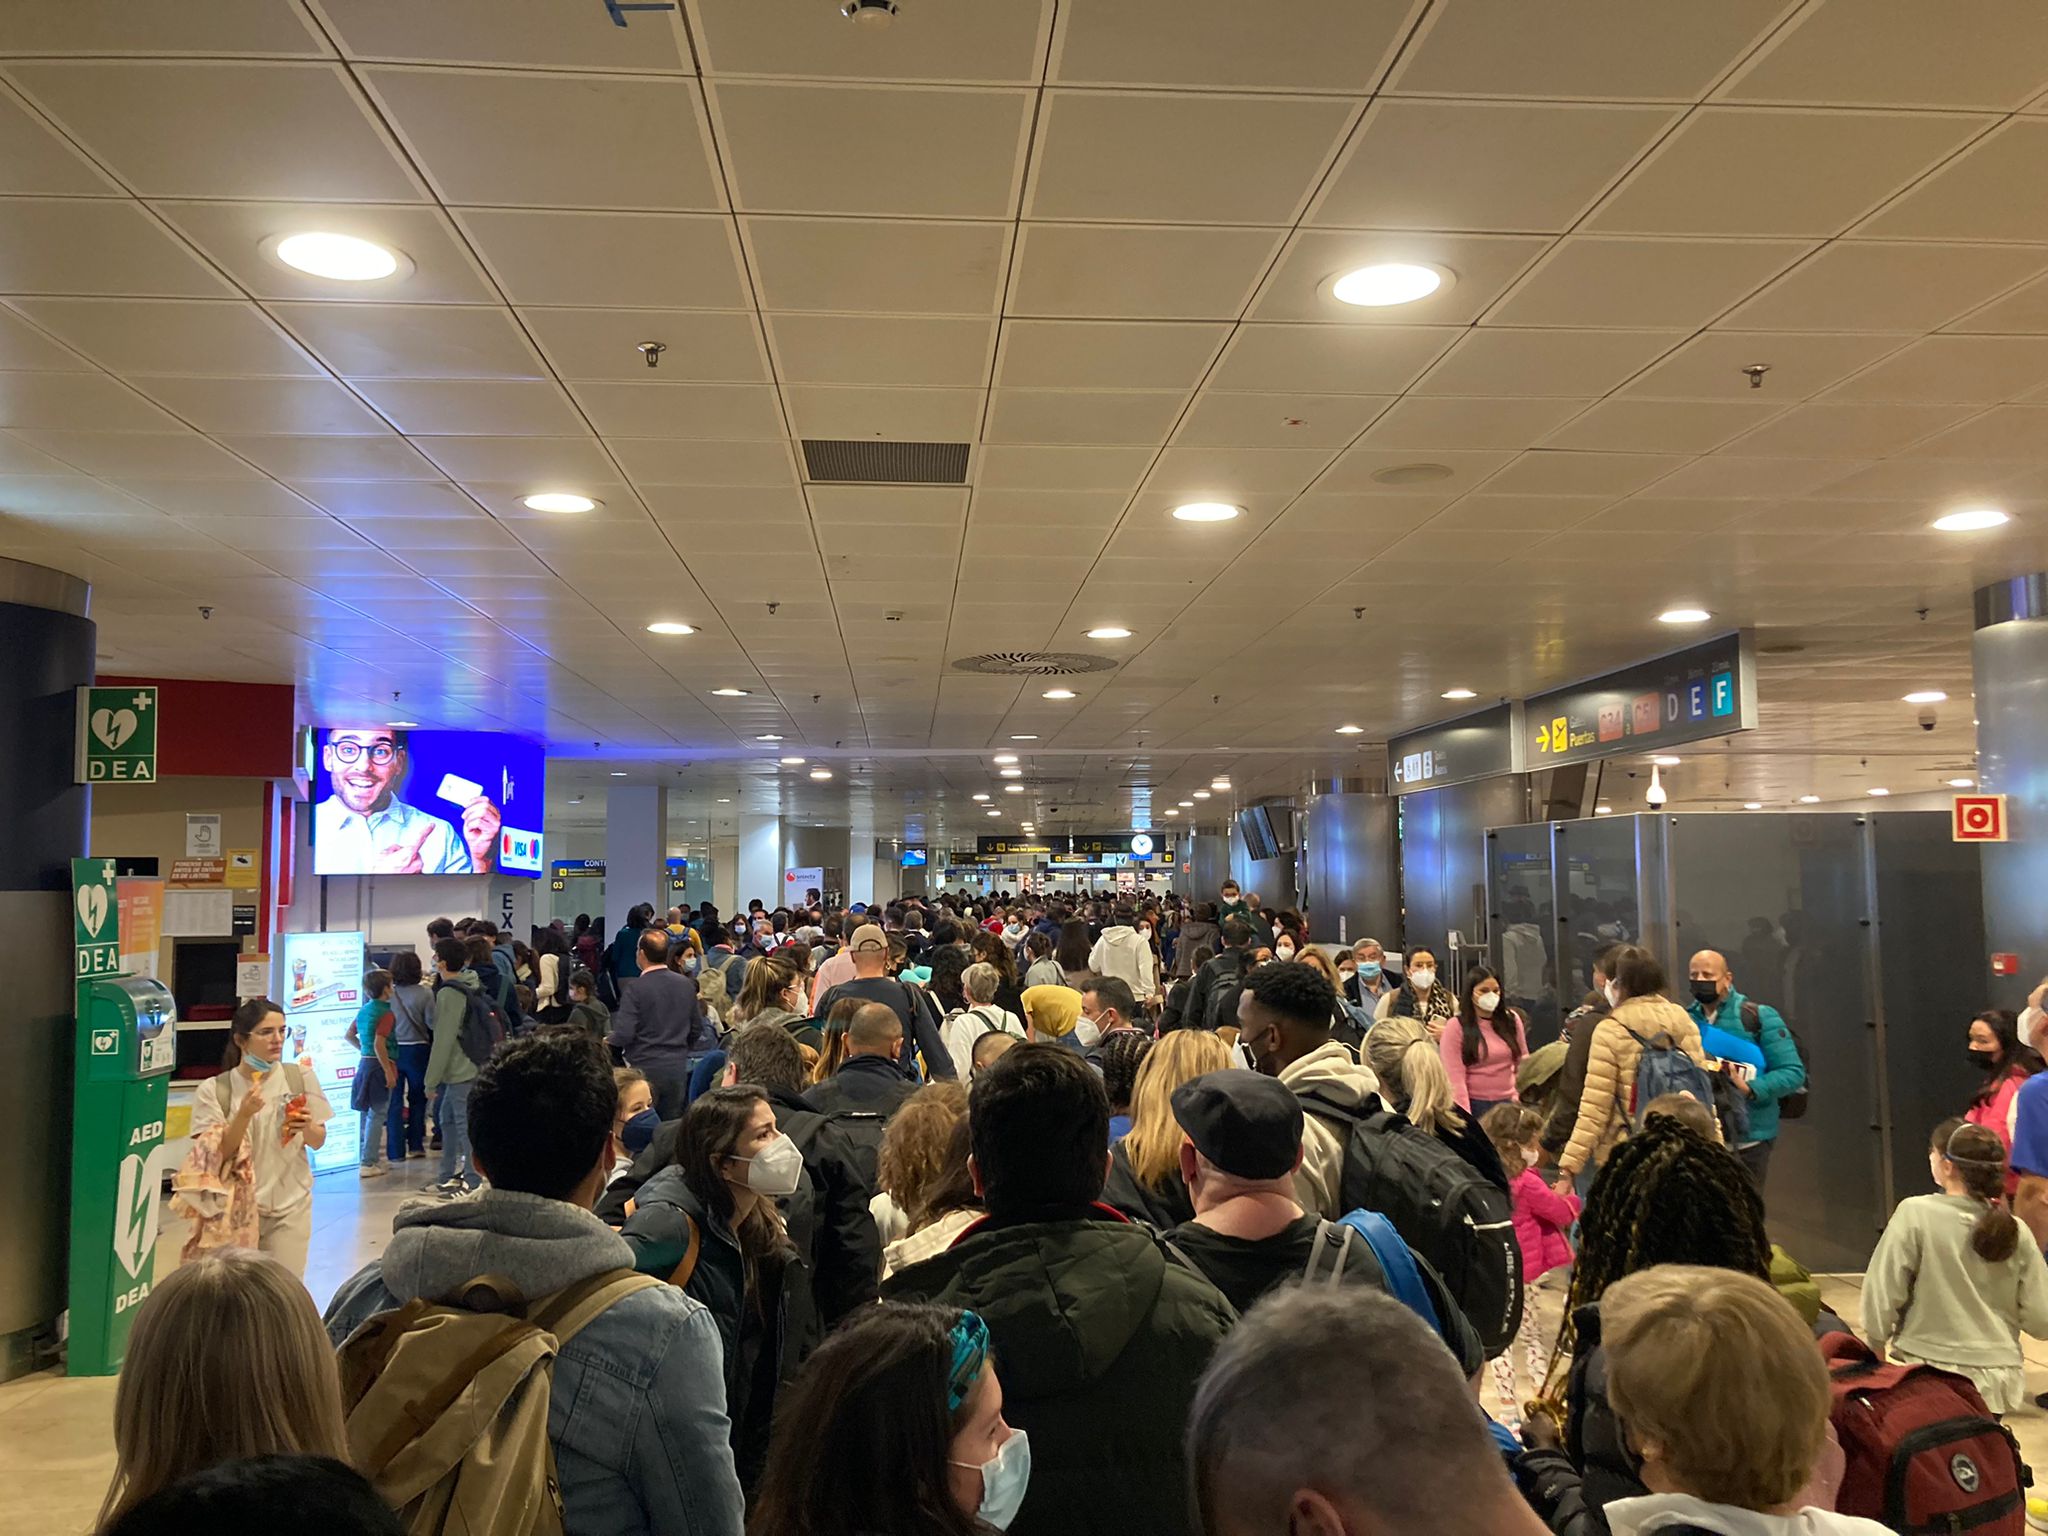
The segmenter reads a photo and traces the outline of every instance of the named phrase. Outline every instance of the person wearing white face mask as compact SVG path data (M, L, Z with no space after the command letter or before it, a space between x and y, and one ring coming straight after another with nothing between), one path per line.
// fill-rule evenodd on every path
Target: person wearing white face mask
M821 1348L786 1394L761 1491L748 1528L752 1536L875 1536L975 1536L1010 1529L1030 1485L1032 1461L1029 1437L1004 1419L1004 1392L991 1356L988 1326L977 1312L941 1306L882 1303L848 1322Z
M1394 1018L1412 1018L1425 1029L1432 1041L1440 1037L1444 1022L1458 1013L1456 996L1437 982L1438 969L1435 954L1427 946L1418 946L1407 953L1402 984L1383 995L1375 1007L1375 1022Z
M1520 1102L1515 1079L1518 1066L1528 1050L1524 1023L1519 1013L1504 1003L1501 979L1489 968L1478 966L1466 979L1459 1015L1447 1022L1437 1043L1457 1104L1479 1120L1497 1104Z
M776 1202L796 1192L804 1177L803 1157L795 1143L778 1129L770 1099L751 1086L713 1088L692 1103L680 1126L675 1163L643 1184L621 1234L633 1250L636 1270L662 1277L708 1307L718 1324L725 1351L726 1392L735 1460L743 1487L754 1487L765 1459L777 1385L793 1374L810 1339L794 1321L809 1309L791 1306L808 1284Z

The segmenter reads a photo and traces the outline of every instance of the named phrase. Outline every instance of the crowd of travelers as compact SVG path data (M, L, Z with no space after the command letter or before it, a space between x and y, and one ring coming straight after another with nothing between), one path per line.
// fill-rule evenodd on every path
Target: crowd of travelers
M178 1183L194 1239L137 1316L116 1405L117 1470L100 1521L107 1533L255 1528L318 1506L322 1530L870 1536L1492 1533L1762 1536L2048 1528L2004 1417L2028 1406L2021 1334L2048 1338L2048 1014L1983 1011L1966 1028L1983 1089L1930 1134L1927 1192L1902 1199L1874 1251L1853 1331L1766 1222L1771 1152L1814 1088L1794 1022L1746 995L1720 952L1671 959L1620 941L1591 959L1587 994L1537 1041L1499 972L1426 947L1318 941L1304 916L1225 883L1216 901L942 897L865 908L633 909L610 940L586 917L514 943L486 922L436 922L419 957L371 973L356 1026L365 1177L439 1147L439 1179L400 1209L382 1250L318 1312L300 1280L311 1196L304 1151L333 1112L296 1073L278 1084L281 1015L260 998L236 1013L230 1068Z

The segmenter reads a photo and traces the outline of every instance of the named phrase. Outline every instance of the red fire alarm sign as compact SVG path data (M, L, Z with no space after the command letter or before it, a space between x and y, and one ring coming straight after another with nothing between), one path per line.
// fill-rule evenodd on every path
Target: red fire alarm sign
M1953 840L1957 842L2002 842L2007 841L2006 796L2000 795L1957 795L1953 803Z
M2003 977L2017 975L2019 971L2020 958L2017 954L2008 952L1998 952L1991 955L1991 967L1994 975Z

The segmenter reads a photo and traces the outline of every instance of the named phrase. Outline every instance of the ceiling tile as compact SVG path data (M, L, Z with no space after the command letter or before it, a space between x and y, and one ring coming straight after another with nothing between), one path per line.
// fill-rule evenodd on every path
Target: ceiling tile
M338 66L325 64L131 61L25 62L8 65L9 78L132 190L144 197L292 198L341 201L418 201L422 195L409 171L377 129ZM195 104L231 103L233 110L195 109Z
M736 205L750 211L914 217L1003 218L1014 216L1033 96L1027 91L720 82L709 92ZM858 174L850 174L843 155L819 152L830 143L860 155ZM887 146L884 152L863 154L852 146Z
M1268 14L1227 0L1069 0L1061 6L1050 76L1059 82L1104 85L1158 85L1249 89L1321 91L1363 95L1379 80L1391 51L1412 20L1413 0L1291 0L1285 27L1274 27Z
M833 79L1030 82L1037 78L1050 24L1050 0L995 6L943 6L919 14L915 27L849 28L834 7L781 11L763 7L750 0L688 0L689 15L705 75L817 76Z
M741 309L751 305L729 219L717 216L468 208L455 213L513 304L647 308Z
M10 310L0 307L0 371L92 371L92 364L34 327Z
M1317 201L1309 220L1313 225L1444 230L1559 231L1569 228L1605 187L1649 147L1674 116L1669 109L1548 103L1381 99L1374 104Z
M1779 458L1748 457L1725 453L1700 457L1656 484L1655 495L1661 498L1745 499L1776 496L1800 496L1842 479L1853 470L1850 462L1837 459Z
M1385 396L1223 392L1210 388L1198 397L1172 439L1179 447L1200 446L1279 448L1340 448L1347 445L1392 402Z
M585 382L570 387L573 395L599 434L606 437L726 439L784 439L788 436L776 390L763 386L699 385L694 384Z
M1354 107L1343 98L1292 98L1092 91L1048 91L1041 109L1026 216L1038 220L1274 225L1292 222L1351 122Z
M1208 379L1210 387L1241 391L1279 391L1299 389L1322 393L1394 394L1402 391L1467 332L1455 327L1340 326L1248 323L1235 329L1229 348Z
M4 433L0 433L0 476L8 477L25 476L63 476L77 473L73 467ZM0 508L0 515L4 515L4 508Z
M176 421L117 380L103 373L77 374L0 372L0 427L110 431L164 432L178 430Z
M527 480L538 490L567 489L616 481L619 471L598 441L590 437L443 436L421 439L416 445L444 474L461 481Z
M1008 225L753 217L742 221L763 309L780 310L992 315L997 312L1008 246Z
M1933 10L1910 0L1819 0L1777 34L1717 92L1722 99L1855 105L2015 109L2048 80L2048 17L2026 0L1982 0Z
M312 299L337 302L494 303L498 295L462 242L446 212L434 207L319 203L249 202L212 203L162 200L151 204L152 210L178 229L248 292L259 299ZM399 252L409 263L387 278L358 283L324 279L289 268L271 254L268 241L308 229L351 235Z
M968 442L977 436L984 405L983 390L903 389L867 389L831 386L787 385L782 390L795 435L801 438Z
M689 72L692 66L678 17L655 14L633 15L631 28L592 23L582 10L543 6L507 8L498 0L439 0L432 6L406 5L400 0L307 0L351 58L666 73Z
M2040 208L2038 198L2011 196L2013 187L2040 185L2048 175L2048 121L2017 117L1990 134L1858 227L1857 233L1875 238L1968 240L1975 241L2048 241L2048 209Z
M2041 279L2027 284L1949 324L1945 329L1951 332L2048 334L2048 279Z
M353 481L438 479L438 471L411 445L398 436L267 436L241 435L222 437L221 442L265 472L284 480L340 480Z
M1793 264L1811 248L1803 242L1641 240L1571 237L1562 241L1488 318L1509 326L1696 327L1704 325Z
M1240 503L1256 493L1298 494L1334 462L1332 452L1321 449L1278 450L1198 447L1172 447L1163 451L1144 482L1147 494L1185 500L1216 500Z
M955 528L964 523L968 492L948 487L888 487L812 486L808 494L819 526L852 524Z
M1732 444L1728 451L1746 456L1873 459L1888 456L1909 443L1959 421L1971 412L1968 406L1942 405L1810 403L1796 407Z
M1899 498L1920 499L1927 507L1930 520L1948 507L2001 502L2000 487L2030 466L2010 461L1980 462L1967 455L1962 461L1933 457L1899 457L1873 464L1832 481L1825 487L1828 499L1894 500Z
M62 6L12 6L0 15L0 54L150 55L187 53L213 55L325 55L330 52L295 9L278 7L270 0L212 0L204 7L138 7L124 0L71 0Z
M1784 0L1734 0L1668 12L1626 0L1580 0L1567 11L1534 10L1510 0L1472 0L1434 8L1387 84L1395 94L1502 96L1573 99L1694 100L1766 33L1786 8Z
M1591 402L1576 398L1434 398L1412 395L1399 400L1373 422L1360 440L1361 448L1518 450L1539 444L1548 433L1583 410Z
M168 300L58 299L20 299L15 306L30 319L105 368L118 372L229 375L325 376L319 366L253 304Z
M548 370L507 310L495 308L394 305L281 303L270 306L271 312L334 371L346 378L541 378Z
M787 383L931 387L985 387L989 374L989 361L996 328L995 321L976 318L791 314L767 316L778 378Z
M1611 495L1508 495L1480 492L1465 497L1430 520L1432 530L1457 531L1491 529L1510 531L1556 530L1576 526L1611 503Z
M1136 487L1155 457L1153 449L1141 447L1071 447L988 445L976 455L975 482L978 496L982 491L1114 491L1127 493Z
M1049 444L1161 444L1186 403L1186 391L1153 392L1004 389L995 391L984 439L989 442Z
M482 512L457 486L444 480L363 480L295 479L290 489L324 511L350 519L480 517Z
M168 433L23 430L15 433L21 440L89 474L103 476L232 479L252 476L255 471L211 440L195 432Z
M1017 522L1027 520L1038 529L1077 528L1104 534L1118 520L1129 498L1124 490L992 490L985 485L974 490L969 510L973 526L1003 540L1006 547L1015 548ZM1000 453L1008 450L992 448L985 453ZM1130 480L1136 484L1135 470Z
M1877 243L1841 240L1827 246L1728 316L1723 323L1732 328L1760 330L1927 331L1981 304L2048 266L2048 252L1988 246Z
M2048 405L2002 405L1905 451L1908 457L1993 461L2048 458Z
M273 480L257 479L235 481L122 478L114 482L120 489L172 515L224 518L300 519L326 517L326 512ZM211 385L224 381L177 381Z
M39 118L0 87L0 193L60 196L108 196L121 190Z
M1581 449L1604 453L1626 451L1675 454L1704 454L1784 410L1782 401L1670 401L1650 399L1613 398L1598 403L1545 440L1545 447Z
M1373 477L1390 471L1410 468L1419 462L1412 451L1360 446L1340 455L1316 484L1316 493L1356 492L1414 497L1422 495L1440 496L1446 502L1476 487L1514 458L1510 452L1454 450L1437 450L1427 454L1427 464L1451 473L1425 482L1381 482Z
M1477 319L1552 243L1544 237L1303 230L1290 237L1285 253L1264 282L1250 316L1260 321L1313 320L1375 325L1465 325ZM1445 268L1456 278L1421 300L1396 306L1362 307L1340 303L1326 290L1331 279L1349 270L1381 263L1415 263Z
M1275 230L1032 224L1024 227L1015 276L1006 306L1011 315L1233 319L1239 315L1282 238Z
M1829 400L1953 402L1991 404L2011 400L2048 382L2048 337L1967 336L1943 335L1917 341L1829 392Z
M475 205L682 210L721 209L726 202L712 158L698 86L688 79L393 68L364 70L364 81L444 202ZM633 147L659 145L659 153L633 153Z
M388 435L392 429L345 387L328 379L174 377L144 376L133 378L137 388L199 430L209 433L309 435L343 434Z
M1585 452L1554 448L1543 448L1521 454L1485 483L1488 493L1528 495L1608 495L1618 497L1637 491L1686 463L1685 455L1611 452Z
M607 440L607 446L637 487L642 484L714 487L731 486L781 486L795 484L797 476L791 448L787 442L702 442L621 438Z
M1484 327L1471 330L1414 387L1415 394L1430 395L1595 397L1606 394L1683 339L1683 332L1527 330Z
M1231 328L1219 323L1066 321L1005 320L996 382L1006 387L1191 389L1201 378Z
M1984 116L1709 107L1695 112L1584 221L1583 229L1602 233L1833 236L1995 121Z
M492 380L398 380L358 382L358 389L371 404L407 435L575 436L588 432L587 424L564 395L561 385L545 380Z
M105 294L109 295L230 298L232 290L136 205L108 200L56 199L13 199L5 203L6 218L0 218L0 292L11 294Z
M560 377L571 380L598 379L638 382L767 382L770 376L756 317L750 313L701 311L534 307L519 310L518 315ZM646 340L663 344L656 368L650 369L638 346Z
M1908 342L1904 335L1815 334L1731 331L1710 331L1689 341L1625 386L1627 395L1681 399L1728 399L1786 401L1809 398ZM1743 370L1755 364L1769 365L1761 388L1754 388Z

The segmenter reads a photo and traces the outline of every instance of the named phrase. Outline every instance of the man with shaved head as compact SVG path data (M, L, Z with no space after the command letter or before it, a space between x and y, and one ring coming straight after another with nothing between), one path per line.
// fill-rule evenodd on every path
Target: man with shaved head
M1771 1152L1778 1134L1781 1102L1806 1089L1806 1066L1787 1024L1775 1008L1752 1001L1738 991L1725 957L1719 951L1703 950L1693 955L1688 968L1692 995L1688 1009L1701 1028L1705 1052L1746 1068L1729 1074L1745 1096L1748 1129L1736 1136L1734 1149L1763 1196Z

